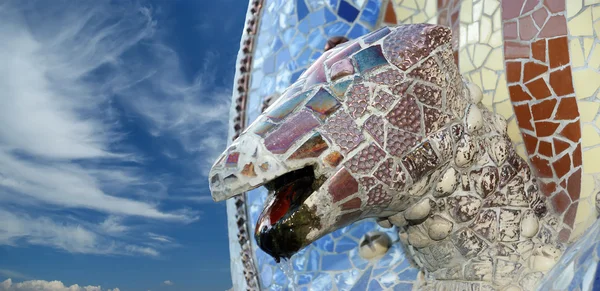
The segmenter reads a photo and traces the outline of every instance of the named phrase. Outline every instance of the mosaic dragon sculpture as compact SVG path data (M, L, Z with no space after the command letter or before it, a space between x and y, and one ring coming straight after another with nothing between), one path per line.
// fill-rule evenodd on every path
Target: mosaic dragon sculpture
M451 48L451 30L441 25L414 24L382 28L358 39L344 43L326 52L251 125L230 146L219 158L211 170L209 183L214 200L220 201L261 186L269 188L269 198L254 231L258 245L276 260L289 257L326 234L365 218L377 218L399 227L401 242L410 256L423 272L420 289L425 290L533 290L543 276L556 262L566 247L557 237L563 223L547 205L529 165L517 154L506 132L506 120L481 104L482 92L477 86L464 80L458 71Z

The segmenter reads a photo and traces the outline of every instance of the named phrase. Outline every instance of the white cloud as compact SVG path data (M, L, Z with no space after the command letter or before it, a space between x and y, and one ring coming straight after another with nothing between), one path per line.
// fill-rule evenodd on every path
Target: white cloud
M26 279L30 279L31 277L27 275L23 274L19 272L7 269L0 269L0 274L4 276L4 277L13 278Z
M169 280L165 280L163 283L163 284L171 286L171 285L175 285L174 284L173 282Z
M0 283L0 291L100 291L104 290L109 291L120 291L120 288L108 289L102 289L101 286L80 286L76 284L70 286L66 286L60 281L31 280L18 283L13 283L10 278Z

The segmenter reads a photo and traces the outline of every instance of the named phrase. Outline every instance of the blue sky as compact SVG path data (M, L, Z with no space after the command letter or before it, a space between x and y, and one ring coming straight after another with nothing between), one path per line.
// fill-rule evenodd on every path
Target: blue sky
M35 283L50 290L61 290L60 285L101 286L101 290L223 290L231 287L225 209L224 203L213 203L208 192L206 175L214 157L224 148L235 62L248 1L231 0L107 1L0 1L0 161L0 290L30 290ZM52 280L60 281L59 287L49 287Z

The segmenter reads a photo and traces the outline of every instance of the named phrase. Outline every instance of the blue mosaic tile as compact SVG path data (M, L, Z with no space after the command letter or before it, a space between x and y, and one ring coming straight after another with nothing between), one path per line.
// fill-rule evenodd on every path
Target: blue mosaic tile
M305 273L297 275L297 282L295 282L299 285L302 285L310 283L312 281L314 274L315 273Z
M358 255L358 249L354 249L350 251L350 258L354 267L355 268L363 270L361 269L363 269L369 265L369 262Z
M320 263L319 265L320 258L321 256L317 250L313 248L310 252L308 257L308 261L307 270L311 271L318 270L319 270Z
M322 0L306 0L306 1L308 5L312 11L316 10L324 6L324 1Z
M304 19L304 20L300 22L298 26L297 26L299 31L306 35L308 34L310 30L309 23L308 19Z
M382 286L386 289L390 289L396 282L396 274L395 274L391 272L388 272L386 273L380 277L379 281Z
M359 38L360 37L370 32L370 30L359 24L355 24L351 31L348 34L348 38L353 39Z
M383 290L383 289L377 280L373 279L370 282L368 289L370 291L376 291Z
M294 255L292 264L295 271L304 271L306 270L307 262L307 255L309 255L305 252L299 252L298 254Z
M328 0L327 3L333 11L337 11L340 0Z
M300 70L302 71L298 71L292 74L291 81L292 82L296 82L301 75L304 71L305 70Z
M321 266L321 270L334 271L339 271L347 269L351 264L349 259L348 254L344 253L340 254L334 254L324 255L322 258Z
M275 57L273 56L271 56L264 60L263 65L263 69L264 73L269 74L275 72Z
M365 233L374 229L376 224L374 220L372 219L368 219L360 222L354 223L354 226L350 233L352 236L358 239L362 238L362 237Z
M331 233L332 237L337 238L341 237L342 236L347 233L351 226L346 226Z
M391 31L388 27L384 27L380 29L371 33L363 39L366 44L370 44L379 40L391 32Z
M334 248L334 243L331 236L327 235L314 242L314 245L320 249L325 251L328 252L333 252ZM315 96L309 102L313 101L315 98L319 99L321 98L318 98L318 93L322 91L320 89ZM309 106L308 102L306 106Z
M309 59L310 64L311 63L318 59L322 54L322 52L320 51L314 51Z
M298 20L301 21L308 15L309 11L307 6L304 0L296 0L297 5L296 6ZM264 18L264 13L263 16Z
M337 15L334 14L329 8L325 9L325 19L327 23L330 23L336 21L338 19Z
M405 283L400 283L396 285L395 285L393 290L396 291L403 291L412 290L413 286L413 284Z
M309 63L312 51L309 49L307 48L306 47L298 57L297 60L298 65L301 67L306 67Z
M348 22L354 22L359 13L359 10L344 0L341 0L338 10L338 15Z
M296 56L297 55L301 52L304 47L306 40L306 38L301 34L297 34L289 44L289 51L292 56Z
M598 290L596 288L600 289L600 268L596 267L595 276L594 274L593 282L593 286L594 290ZM596 265L597 267L599 263L600 265L600 262L599 261Z
M275 284L283 286L287 285L289 280L288 279L288 278L281 270L277 268L277 272L274 272L273 281Z
M260 274L261 280L261 282L265 288L271 285L273 277L273 270L271 266L269 265L261 265L263 266L262 270Z
M362 273L358 270L356 269L352 269L347 271L339 273L334 276L334 280L335 284L338 288L338 290L347 290L351 288L356 282L361 274Z
M283 45L281 39L278 37L276 37L272 47L272 51L275 52L277 52L282 46Z
M361 21L368 24L373 28L376 25L380 11L381 4L381 0L369 0L366 5L364 9L362 10L362 14L360 18Z
M339 253L342 252L346 252L358 247L358 243L354 240L351 239L347 237L342 237L335 245L335 252Z
M336 22L328 24L324 29L325 33L328 37L341 36L346 35L350 27L347 23L340 21L336 21Z
M380 275L384 273L388 270L387 267L382 268L374 269L373 272L372 276L375 277Z
M276 63L278 70L282 70L284 68L283 66L289 61L291 57L290 54L290 50L286 48L284 48L277 54Z
M403 281L413 281L416 279L419 272L419 270L415 268L409 268L398 274L398 278Z
M311 283L311 288L314 290L332 290L332 285L333 281L330 274L325 272L321 272L315 277Z
M371 276L371 272L372 268L371 266L370 268L366 270L360 278L355 284L352 288L351 291L361 291L368 290L368 283Z
M411 267L410 262L408 259L404 259L399 265L395 267L393 271L396 273L399 273L404 270Z
M594 263L592 264L587 269L586 267L585 273L582 279L582 289L585 290L593 290L594 284L594 279L598 277L597 273L597 269L598 263ZM596 285L599 289L600 289L600 285Z
M308 39L308 44L311 48L321 50L324 48L327 40L326 39L323 35L320 30L316 29L318 30L314 30L309 34Z
M361 8L363 8L366 1L367 0L350 0L348 1L354 4L354 5L360 9Z
M324 25L326 23L325 14L325 10L324 8L316 11L310 14L308 18L309 18L309 26L314 29Z

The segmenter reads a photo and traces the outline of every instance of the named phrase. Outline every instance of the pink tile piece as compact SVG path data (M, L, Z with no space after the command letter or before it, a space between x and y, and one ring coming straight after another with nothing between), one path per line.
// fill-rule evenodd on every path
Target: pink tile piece
M301 111L300 113L288 119L276 130L271 133L265 140L265 145L268 150L276 154L283 154L290 148L295 141L309 132L321 123L308 111Z
M559 36L567 35L567 27L566 20L564 15L558 15L554 16L551 16L544 27L540 33L538 37L543 38L549 38Z
M503 33L506 40L511 40L516 39L518 38L517 27L517 23L515 22L505 22L504 25ZM505 0L503 3L506 2Z
M532 10L539 2L539 0L527 0L527 1L523 7L521 14L525 14Z
M519 16L524 3L524 0L520 0L508 1L504 0L506 1L501 1L502 3L502 13L503 19L511 19Z
M533 39L538 32L538 29L535 27L534 22L531 16L526 16L519 19L519 26L520 36L521 40L529 40Z
M346 58L339 61L332 65L330 74L332 80L336 80L344 76L350 75L354 73L354 68L352 64L350 59Z
M536 24L541 28L544 24L548 16L548 12L547 12L546 8L543 7L537 10L532 14Z
M545 0L544 3L544 4L552 13L556 13L560 12L565 11L565 2L568 0ZM567 1L571 1L573 0L569 0ZM577 1L579 0L575 0Z

